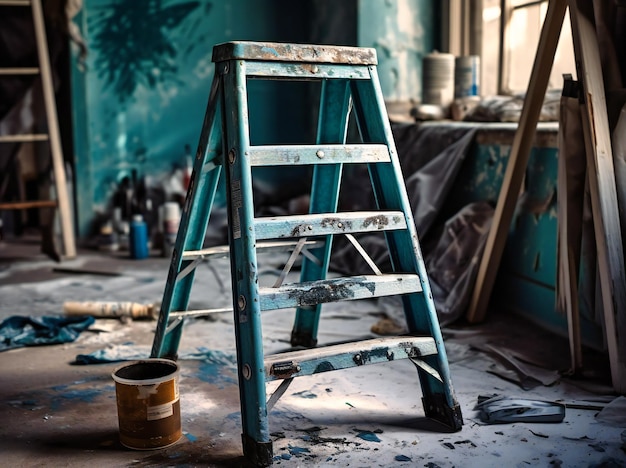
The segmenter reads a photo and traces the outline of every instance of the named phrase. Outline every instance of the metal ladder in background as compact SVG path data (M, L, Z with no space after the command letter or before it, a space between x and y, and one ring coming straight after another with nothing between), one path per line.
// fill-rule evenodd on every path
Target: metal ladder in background
M66 258L72 258L76 256L75 236L63 158L58 122L55 98L45 26L41 0L0 0L0 7L9 6L31 7L36 42L39 67L15 68L0 68L0 76L25 75L40 75L47 125L47 134L26 134L0 135L0 143L17 143L49 141L54 180L56 200L35 200L15 202L0 202L0 210L39 208L58 208L63 248L62 256Z
M376 71L376 50L367 48L248 42L229 42L212 49L216 69L191 180L172 257L152 350L152 357L176 358L185 316L196 312L186 310L198 259L220 249L201 249L222 167L226 175L230 261L241 408L244 455L258 466L272 464L272 447L267 414L294 377L407 358L416 366L421 387L425 414L455 431L462 428L462 414L453 390L446 354L412 215ZM247 79L286 80L315 80L322 81L317 140L314 145L252 146L250 141L248 121ZM322 303L371 298L389 295L402 295L409 335L315 347ZM310 212L306 215L255 218L252 191L252 166L313 165ZM289 270L299 252L305 247L308 253L302 257L300 283L259 286L257 253L266 243L291 242L292 252L281 277ZM378 211L360 212L336 212L344 164L367 164ZM296 317L291 339L292 345L310 348L265 356L263 348L261 317L263 311L296 307ZM374 271L371 275L327 279L334 235L347 236ZM382 273L354 237L355 233L384 232L393 267L390 273ZM354 112L362 144L345 144L350 112ZM283 380L272 396L267 400L266 381Z

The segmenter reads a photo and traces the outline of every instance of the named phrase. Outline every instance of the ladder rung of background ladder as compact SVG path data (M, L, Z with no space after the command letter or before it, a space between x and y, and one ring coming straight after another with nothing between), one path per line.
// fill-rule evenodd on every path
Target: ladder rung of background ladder
M21 67L19 68L0 68L0 75L34 75L39 74L40 70L38 67Z
M36 201L10 202L0 203L0 210L19 209L42 208L51 207L49 208L56 207L57 205L56 201L50 200L40 200Z
M0 135L0 143L22 143L27 142L48 141L49 138L47 134L20 134L16 135Z
M424 356L438 354L434 339L430 337L399 336L373 339L356 342L324 346L319 348L294 351L265 356L264 364L266 381L302 376L372 364L387 362L400 359L417 358Z
M362 144L358 145L302 145L280 146L254 146L250 148L250 162L252 166L302 165L348 163L377 163L390 161L389 149L386 145L372 144Z
M28 6L31 4L30 0L0 0L0 6Z
M372 232L402 229L407 229L406 222L403 212L399 211L368 211L362 212L327 213L295 216L287 216L255 218L255 235L257 239L270 239L288 237L304 237L337 234Z
M300 283L286 284L278 288L266 287L259 288L261 310L269 310L312 306L323 303L373 298L377 297L422 292L420 277L416 274L394 274L368 275L349 277L345 277Z

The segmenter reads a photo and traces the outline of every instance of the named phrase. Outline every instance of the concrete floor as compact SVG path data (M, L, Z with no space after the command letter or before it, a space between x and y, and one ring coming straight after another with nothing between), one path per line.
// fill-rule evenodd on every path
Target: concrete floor
M382 466L473 467L530 466L626 466L623 420L612 426L597 417L602 407L617 397L607 385L606 356L588 355L589 377L573 381L554 372L568 367L568 342L514 316L492 312L484 325L469 327L457 326L444 330L452 377L466 423L460 432L448 433L423 417L418 380L411 364L405 361L297 378L273 409L270 418L276 466ZM180 350L180 391L183 438L171 447L149 451L125 449L119 441L114 385L111 374L121 363L74 365L77 355L103 350L121 357L146 356L154 335L155 321L124 322L102 319L71 343L14 349L0 353L0 466L99 466L247 466L241 455L239 411L232 318L227 313L211 319L187 320ZM37 242L0 243L0 320L15 315L61 315L64 300L159 301L165 281L169 260L157 257L141 261L129 260L123 253L81 252L78 259L58 264L39 254ZM484 425L474 409L479 395L496 394L539 400L576 402L592 410L568 407L561 423L517 423ZM381 318L377 304L367 301L363 304L343 303L327 306L320 328L320 343L373 336L369 328ZM198 269L192 307L223 307L230 303L229 293L221 288L220 282L228 283L226 262ZM287 347L294 311L273 311L264 316L263 332L268 354ZM542 371L533 367L535 376L551 385L525 379L485 352L487 344L519 354L548 368ZM95 270L119 275L83 273ZM275 387L268 383L268 394Z

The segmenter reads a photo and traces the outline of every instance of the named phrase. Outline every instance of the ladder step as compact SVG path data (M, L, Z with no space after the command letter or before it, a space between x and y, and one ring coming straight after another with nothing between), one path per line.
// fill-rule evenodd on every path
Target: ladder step
M356 233L406 229L407 227L405 217L402 211L370 211L364 212L327 213L304 215L255 218L255 235L257 239L273 239L287 237L301 237L318 236L334 234Z
M394 295L422 292L420 277L416 274L385 274L383 275L369 275L350 277L345 277L299 283L286 284L278 288L264 287L259 288L261 311L270 310L311 306L331 302L364 299Z
M280 146L255 146L250 149L250 162L252 166L304 165L346 163L369 163L390 162L389 148L385 145L375 144L362 144L358 145L302 145Z
M434 338L429 337L398 336L372 339L351 343L345 343L317 348L294 351L267 356L264 361L265 377L267 381L296 377L372 364L382 363L400 359L416 358L437 354L437 349Z
M15 135L0 135L0 143L22 143L26 142L47 141L49 138L47 134L19 134Z

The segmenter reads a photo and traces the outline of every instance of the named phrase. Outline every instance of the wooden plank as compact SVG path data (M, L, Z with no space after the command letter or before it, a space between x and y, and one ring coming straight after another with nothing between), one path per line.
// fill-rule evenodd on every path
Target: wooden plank
M346 277L284 285L279 288L260 288L259 292L261 299L261 310L271 310L285 308L311 306L330 302L365 299L393 295L421 292L422 288L419 276L415 274L386 274L381 276L364 276Z
M271 239L287 237L291 238L350 233L385 231L391 230L406 229L406 221L402 211L369 211L366 212L326 213L295 216L268 217L255 219L255 234L257 239Z
M264 361L265 373L267 381L317 374L318 373L392 361L399 359L418 358L425 356L437 354L436 344L432 337L399 336L401 337L393 337L379 338L350 343L331 345L318 348L294 351L267 356Z
M620 393L626 393L626 277L624 269L624 256L620 223L612 150L600 56L593 16L593 4L585 0L569 0L578 76L584 87L584 105L582 115L587 153L588 174L596 242L607 345L611 367L611 375L614 389Z
M473 293L467 315L467 320L471 323L477 323L484 320L507 238L515 207L523 179L534 137L536 126L543 102L567 5L565 0L550 0L547 13L541 33L531 76L518 127L516 132L490 230L479 268Z
M250 162L252 166L303 165L347 163L369 163L390 162L389 148L385 145L371 144L363 144L359 145L300 145L278 146L253 146L249 152Z
M580 113L581 107L578 97L579 91L578 83L566 77L560 104L559 116L557 193L558 217L557 238L558 236L556 289L557 295L557 310L566 314L570 349L571 373L578 376L583 367L582 344L580 326L579 293L578 286L582 231L583 201L585 190L586 168L586 154Z

